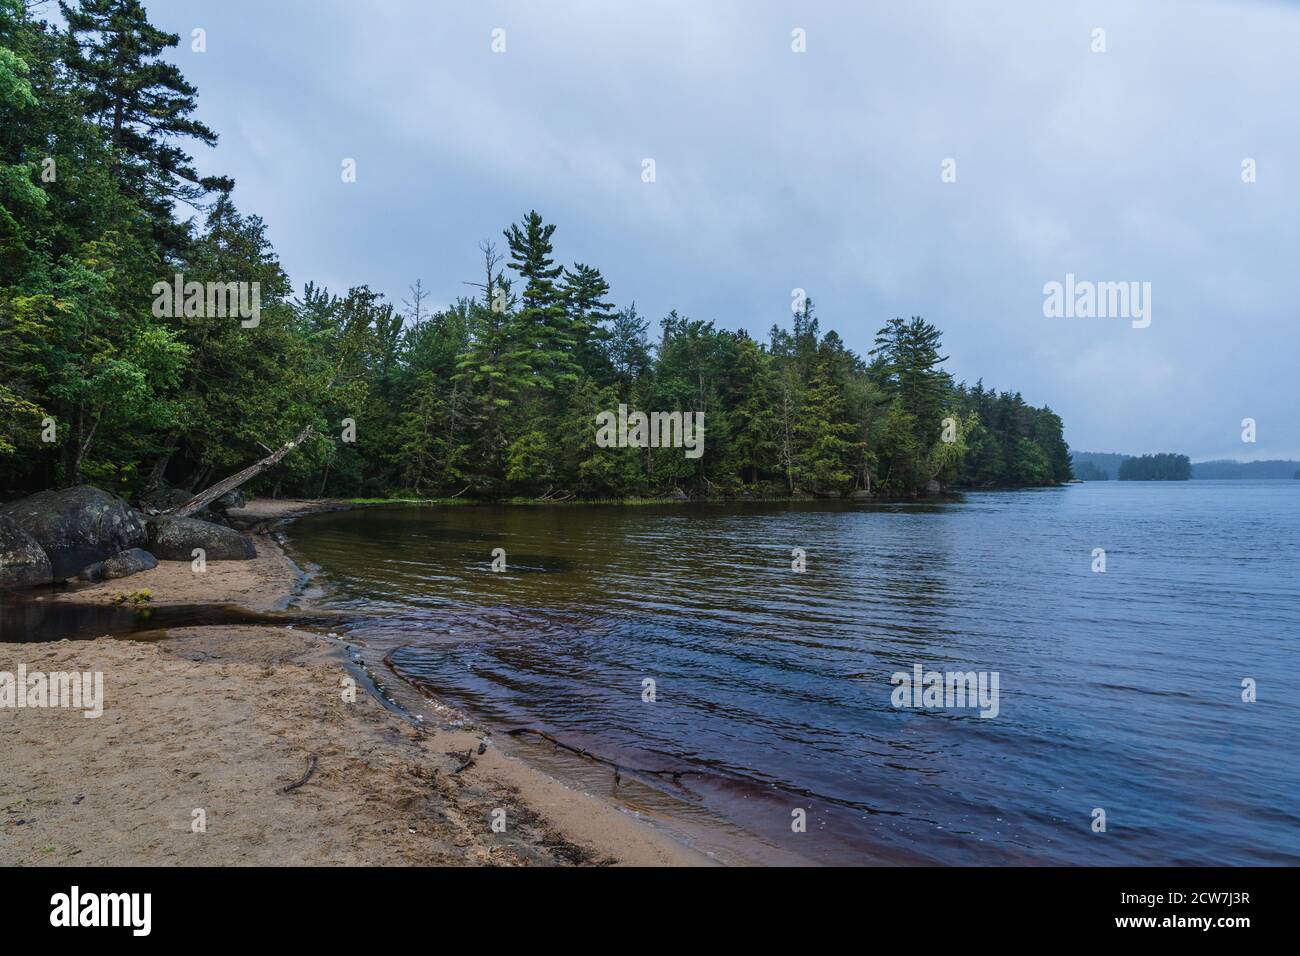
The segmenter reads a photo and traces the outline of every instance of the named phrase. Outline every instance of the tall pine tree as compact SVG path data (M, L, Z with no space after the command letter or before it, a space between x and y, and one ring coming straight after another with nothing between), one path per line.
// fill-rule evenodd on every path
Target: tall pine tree
M225 177L203 177L195 170L192 157L174 141L178 138L189 138L214 147L218 134L192 116L196 108L196 91L176 66L161 59L162 52L179 44L179 37L152 26L140 0L60 0L59 5L68 27L65 63L69 72L85 87L85 110L106 129L113 154L113 169L128 193L154 212L156 221L171 227L170 207L176 199L196 206L206 194L233 189L233 181ZM178 229L167 228L167 246L179 243Z

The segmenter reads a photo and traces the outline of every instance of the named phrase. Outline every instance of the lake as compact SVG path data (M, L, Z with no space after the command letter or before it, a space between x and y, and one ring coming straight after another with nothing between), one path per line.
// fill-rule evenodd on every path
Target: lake
M319 566L331 606L360 615L352 633L391 653L400 672L495 728L534 727L627 766L684 773L651 777L684 802L804 859L828 863L998 864L1295 864L1300 862L1300 664L1300 481L1111 482L906 503L797 502L616 506L382 507L308 517L289 531L294 554ZM894 707L891 674L922 670L998 675L997 716L968 707ZM1245 679L1256 682L1256 701L1242 701ZM492 571L494 548L504 551L505 571ZM794 549L803 549L805 570L793 571Z

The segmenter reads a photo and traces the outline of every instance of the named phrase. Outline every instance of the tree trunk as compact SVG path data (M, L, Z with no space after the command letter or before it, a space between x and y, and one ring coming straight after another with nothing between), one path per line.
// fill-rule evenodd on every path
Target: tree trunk
M318 498L323 498L332 462L332 457L327 460L321 485L320 490L318 493Z
M287 442L274 452L243 470L211 486L201 493L178 507L163 513L178 517L184 517L201 510L211 503L225 494L239 487L262 472L276 464L293 450L309 439L314 433L314 425L308 425L294 438Z
M152 490L160 488L164 485L164 476L167 468L178 447L178 438L174 434L168 437L164 449L156 460L146 484L146 490Z
M85 450L85 445L83 441L85 415L83 407L79 406L76 413L75 422L75 430L73 438L72 452L69 463L68 473L65 477L70 487L82 484L82 467Z

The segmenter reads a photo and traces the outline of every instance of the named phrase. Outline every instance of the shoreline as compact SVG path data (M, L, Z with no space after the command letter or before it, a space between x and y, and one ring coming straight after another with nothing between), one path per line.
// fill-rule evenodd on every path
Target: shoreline
M719 861L664 832L648 813L631 812L567 784L500 747L489 731L412 688L388 695L425 721L407 717L368 689L367 674L381 674L363 645L303 626L256 625L180 627L120 638L0 644L0 670L103 672L105 713L96 720L64 708L0 709L0 865L710 865ZM209 563L207 573L194 575L188 562L162 561L154 570L36 598L59 603L110 604L120 595L151 591L150 605L231 604L259 612L278 610L299 596L304 575L269 533L306 514L365 505L339 501L258 501L231 516L260 526L256 559ZM354 701L344 700L349 680L356 683Z
M409 497L318 499L257 499L249 504L277 505L281 502L301 506L301 510L292 510L283 521L273 520L259 524L256 516L249 516L251 529L274 524L273 530L308 514L392 505L456 507L607 506L629 507L693 505L811 503L872 504L940 503L953 501L968 493L1011 492L1058 489L1086 483L1075 478L1070 481L1046 484L975 487L971 486L950 486L937 493L898 496L839 494L764 495L656 496L613 498L559 498L513 497L493 499L431 497ZM234 517L247 509L232 509L229 516Z

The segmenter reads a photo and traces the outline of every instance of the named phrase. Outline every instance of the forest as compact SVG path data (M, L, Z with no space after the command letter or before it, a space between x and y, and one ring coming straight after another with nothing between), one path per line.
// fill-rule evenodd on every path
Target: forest
M643 497L913 495L932 488L985 488L1056 484L1073 478L1061 420L1051 409L1030 407L1019 394L958 383L945 371L940 329L919 317L884 320L867 355L858 355L822 323L810 299L763 340L673 311L653 323L631 301L620 306L597 265L560 258L556 225L530 210L495 239L465 241L480 278L474 295L436 306L419 280L395 302L365 285L333 290L286 276L258 215L236 208L231 178L196 173L191 149L215 147L218 134L196 118L197 91L163 55L180 39L151 25L138 0L59 2L64 28L45 23L20 0L0 0L0 500L41 488L92 483L134 500L163 486L198 492L262 459L246 487L263 495L569 500ZM688 459L679 448L597 447L595 417L622 404L634 409L705 413L704 454ZM257 284L261 309L256 323L154 308L154 287L181 275L188 282Z
M1170 480L1183 481L1190 480L1192 473L1192 467L1188 456L1174 453L1161 453L1144 455L1127 459L1120 467L1117 476L1119 481L1165 481Z

